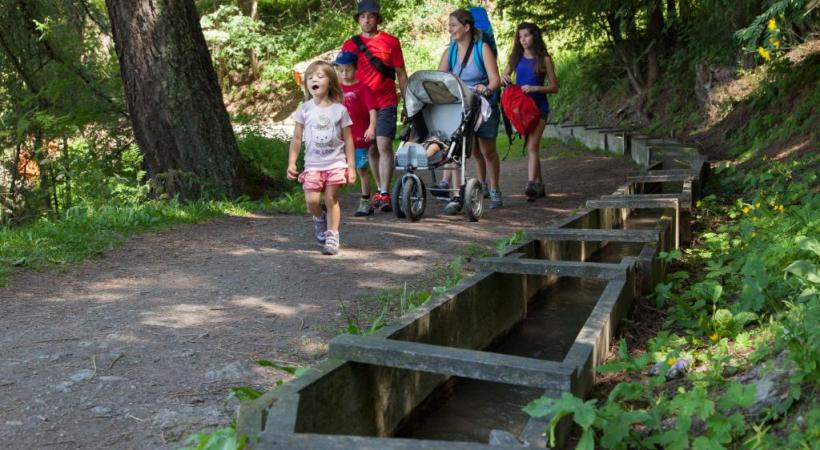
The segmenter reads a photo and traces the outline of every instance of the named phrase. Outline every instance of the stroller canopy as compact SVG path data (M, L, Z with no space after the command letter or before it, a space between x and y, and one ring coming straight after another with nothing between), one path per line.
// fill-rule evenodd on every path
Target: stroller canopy
M457 77L451 73L426 70L416 72L410 76L407 84L404 101L408 117L412 117L419 113L426 105L435 105L460 104L464 114L468 113L475 100L473 92Z

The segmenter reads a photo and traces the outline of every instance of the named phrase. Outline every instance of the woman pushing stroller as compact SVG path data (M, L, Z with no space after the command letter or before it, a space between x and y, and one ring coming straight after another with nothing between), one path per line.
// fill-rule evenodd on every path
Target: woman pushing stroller
M473 15L468 10L458 9L449 15L448 30L453 41L440 59L438 70L454 74L476 93L488 99L491 109L491 115L476 132L478 146L473 149L476 163L476 173L485 195L489 196L491 209L499 208L503 205L502 196L499 186L500 162L496 149L496 142L500 113L498 106L496 93L501 83L495 54L482 37L482 32L476 27ZM444 208L446 214L457 214L462 204L457 197ZM445 178L450 185L455 183Z

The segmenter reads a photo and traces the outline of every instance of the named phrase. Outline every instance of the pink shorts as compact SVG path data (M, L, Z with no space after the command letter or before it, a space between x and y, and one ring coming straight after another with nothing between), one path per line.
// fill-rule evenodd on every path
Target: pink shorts
M303 184L303 191L314 191L323 192L327 186L342 185L347 183L347 168L338 168L336 169L303 171L298 177L298 181Z

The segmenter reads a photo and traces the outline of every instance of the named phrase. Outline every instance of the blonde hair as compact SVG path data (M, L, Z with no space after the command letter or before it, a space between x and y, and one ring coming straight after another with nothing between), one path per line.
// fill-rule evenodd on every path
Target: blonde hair
M305 96L305 100L311 100L313 97L308 88L308 81L311 75L321 70L329 80L329 86L328 97L332 102L344 104L344 95L335 68L330 64L324 61L315 61L307 67L304 74L303 89Z

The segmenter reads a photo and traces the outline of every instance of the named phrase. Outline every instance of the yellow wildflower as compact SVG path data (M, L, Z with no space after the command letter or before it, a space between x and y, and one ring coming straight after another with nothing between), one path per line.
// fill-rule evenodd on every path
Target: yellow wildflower
M677 358L673 357L675 356L669 356L666 361L667 365L672 366L677 362Z
M696 207L700 208L702 205L702 201L698 200L696 203Z
M712 341L717 341L719 338L717 331L709 336L709 339Z
M771 18L768 22L768 29L771 31L773 31L777 29L777 24L775 20L776 19Z
M756 205L754 205L756 209L758 209L762 206L761 205L758 201L757 203L754 204Z
M751 232L751 237L755 237L756 236L756 232Z
M779 40L775 40L772 42L775 48L779 49L780 45L780 41Z
M781 203L781 205L778 205L777 209L780 213L784 212L784 207Z
M765 60L768 61L772 58L770 54L766 49L762 47L758 47L757 52L758 50L759 55Z
M750 208L748 207L744 207L743 206L742 211L744 214L748 214L750 210Z

